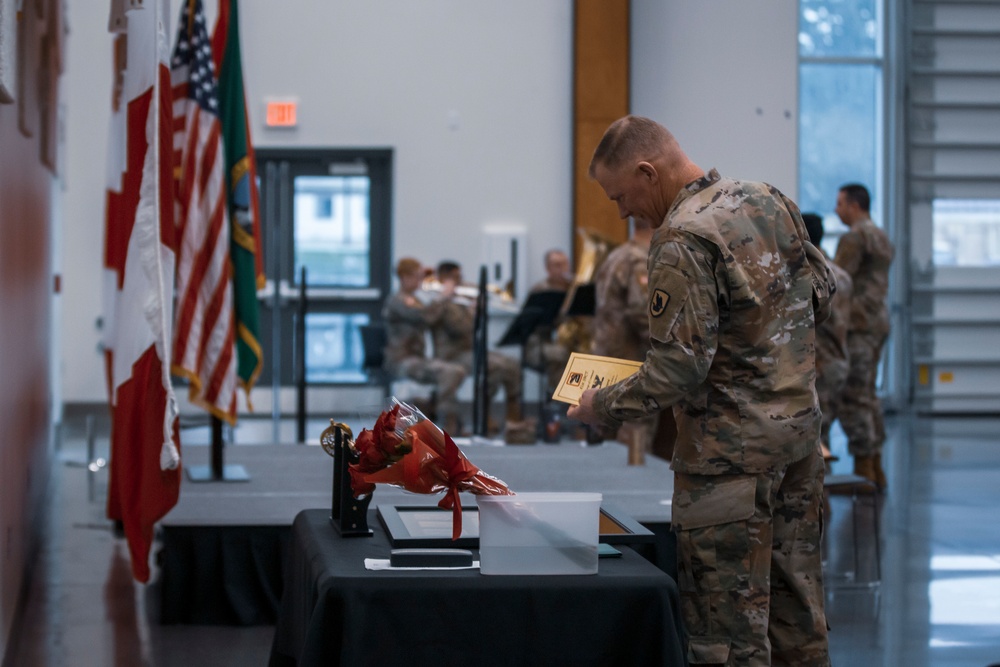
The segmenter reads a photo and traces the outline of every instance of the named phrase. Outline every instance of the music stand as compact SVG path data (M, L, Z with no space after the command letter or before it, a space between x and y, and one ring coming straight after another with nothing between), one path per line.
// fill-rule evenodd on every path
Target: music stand
M567 295L566 299L564 316L570 317L579 316L594 316L596 309L596 287L594 283L582 283L573 285Z

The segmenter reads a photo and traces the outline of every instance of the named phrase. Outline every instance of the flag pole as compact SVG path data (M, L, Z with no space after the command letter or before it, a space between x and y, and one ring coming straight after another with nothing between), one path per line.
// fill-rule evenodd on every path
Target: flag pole
M194 482L248 482L251 478L245 467L239 464L224 464L223 420L212 414L210 420L211 439L210 444L210 465L185 466L185 470L189 481Z
M211 415L211 465L212 479L216 481L223 480L225 476L222 438L222 421L217 416Z

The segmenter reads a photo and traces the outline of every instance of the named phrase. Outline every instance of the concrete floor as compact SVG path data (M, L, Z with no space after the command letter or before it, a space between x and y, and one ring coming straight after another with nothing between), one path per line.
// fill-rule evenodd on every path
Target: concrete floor
M827 536L827 606L833 665L868 666L984 667L1000 660L1000 535L996 515L1000 502L1000 419L966 418L891 418L884 457L891 488L880 504L882 582L877 586L861 585L875 573L871 498L859 500L859 567L854 570L851 498L832 496ZM67 419L53 472L45 542L35 566L27 602L16 629L17 634L3 667L177 666L266 665L274 627L160 626L156 618L155 589L132 582L125 540L115 537L104 515L107 469L92 472L78 465L87 458L85 432L81 418ZM237 442L269 442L274 432L271 422L245 421L236 434ZM851 463L841 433L831 447L840 457L832 472L850 472ZM190 447L207 441L207 428L189 430L185 440ZM106 426L97 426L97 455L107 455ZM309 421L307 435L314 440L329 421ZM291 440L294 424L281 424L280 435Z

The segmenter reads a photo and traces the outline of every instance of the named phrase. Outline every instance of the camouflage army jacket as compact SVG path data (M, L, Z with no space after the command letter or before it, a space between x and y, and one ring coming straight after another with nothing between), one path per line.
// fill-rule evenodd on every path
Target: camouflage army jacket
M599 267L595 280L595 294L596 308L593 320L592 347L594 354L640 361L644 359L649 347L647 280L647 248L634 241L629 241L613 250Z
M849 363L847 343L847 337L851 316L852 281L850 275L836 264L831 262L830 266L836 278L837 289L831 300L831 313L828 319L817 325L817 339L816 346L817 368L822 369L829 364L840 364L845 366Z
M385 359L387 364L395 364L409 357L424 357L426 353L425 336L429 326L437 322L441 315L441 306L438 301L426 306L413 295L397 293L388 298L383 309L383 316L387 331L387 344L385 350Z
M834 261L852 277L853 286L850 331L886 335L889 330L889 315L886 299L888 290L889 270L894 254L894 249L886 233L875 225L869 218L856 223L839 241Z
M678 472L697 474L757 473L803 458L818 447L820 415L815 387L815 311L827 309L833 278L821 256L810 249L821 265L811 264L806 249L806 232L796 205L767 184L722 179L714 169L679 193L653 240L648 259L650 351L641 369L628 379L597 392L594 403L595 412L612 427L622 420L639 418L674 404L678 433L672 466Z
M475 315L471 307L448 299L439 302L440 316L432 327L432 333L434 344L434 356L441 359L452 361L456 360L461 354L472 350L474 333Z

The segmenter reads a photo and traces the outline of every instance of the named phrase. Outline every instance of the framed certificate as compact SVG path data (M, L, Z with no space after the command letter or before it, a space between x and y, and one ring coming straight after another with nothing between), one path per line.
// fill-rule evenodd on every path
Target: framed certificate
M387 534L393 548L409 547L414 548L479 548L479 523L478 506L463 507L462 532L458 540L452 540L452 511L433 506L413 505L378 505L377 515ZM602 501L599 522L599 542L607 544L627 544L650 543L656 539L653 533L613 505Z

